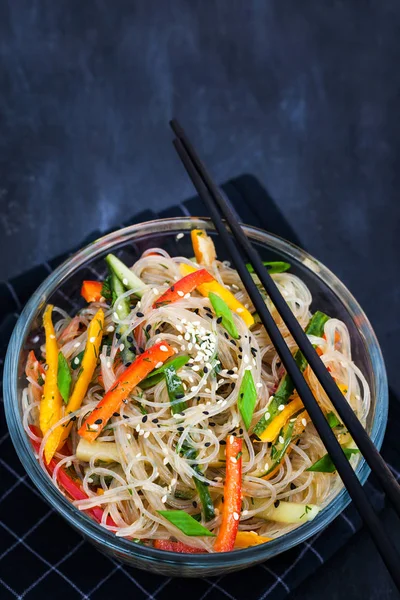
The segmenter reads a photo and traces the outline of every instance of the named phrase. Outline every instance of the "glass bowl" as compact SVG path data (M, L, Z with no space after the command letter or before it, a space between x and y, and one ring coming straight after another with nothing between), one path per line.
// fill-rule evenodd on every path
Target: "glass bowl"
M25 385L24 368L27 352L34 347L30 342L41 325L41 318L44 306L50 302L71 312L85 304L79 295L82 280L105 275L104 255L109 252L115 252L130 265L149 247L163 247L172 255L193 255L189 233L192 228L204 228L214 237L219 258L228 258L210 220L204 218L180 217L152 221L131 226L103 237L78 252L61 265L44 281L25 306L12 335L6 358L4 377L4 396L7 421L13 443L24 467L45 500L77 530L101 551L136 567L171 576L210 576L245 568L266 560L302 542L327 526L350 503L350 497L343 487L336 496L318 515L314 520L271 542L254 547L229 553L198 555L177 554L138 545L108 532L90 518L78 510L54 487L46 473L39 466L21 421L21 393ZM309 287L313 296L312 310L319 309L344 321L349 328L352 341L353 358L368 380L372 396L372 408L366 425L374 444L380 449L383 438L388 414L388 393L386 373L382 355L372 327L361 308L344 285L323 265L299 248L280 238L257 228L245 226L246 233L265 260L283 260L291 263L293 272L301 277ZM370 469L362 458L355 469L359 478L364 484Z

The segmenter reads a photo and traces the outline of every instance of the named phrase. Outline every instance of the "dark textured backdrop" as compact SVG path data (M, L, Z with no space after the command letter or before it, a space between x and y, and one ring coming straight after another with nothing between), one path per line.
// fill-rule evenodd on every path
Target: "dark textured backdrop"
M292 224L301 242L344 280L370 316L383 347L393 388L400 386L396 340L400 332L400 322L395 311L399 304L400 213L398 199L399 175L400 6L397 0L374 1L220 0L97 1L61 0L3 0L0 4L0 278L6 278L78 244L93 229L106 229L146 207L170 206L192 193L191 186L171 147L167 122L174 114L183 122L218 181L247 172L256 175ZM324 592L325 598L336 598L350 582L340 583L335 575ZM379 598L392 597L382 578L374 583ZM347 560L357 572L354 555L348 552Z

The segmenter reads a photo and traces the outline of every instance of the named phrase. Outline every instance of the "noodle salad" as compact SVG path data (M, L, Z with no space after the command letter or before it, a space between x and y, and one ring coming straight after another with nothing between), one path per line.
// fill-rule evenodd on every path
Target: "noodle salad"
M212 239L202 230L191 231L194 258L173 257L161 248L148 249L130 269L112 253L105 258L110 275L103 281L83 281L81 293L88 304L72 317L59 308L47 304L43 316L45 341L37 357L31 350L26 361L27 385L23 392L23 423L39 461L55 486L81 511L118 536L159 549L190 553L230 551L268 542L313 519L341 488L341 481L254 308L235 269L217 259ZM310 313L312 295L300 278L291 273L288 262L263 263L345 397L364 425L370 408L370 391L364 376L352 360L350 335L344 323L319 311ZM348 459L355 465L358 450L255 275L251 265L247 266Z

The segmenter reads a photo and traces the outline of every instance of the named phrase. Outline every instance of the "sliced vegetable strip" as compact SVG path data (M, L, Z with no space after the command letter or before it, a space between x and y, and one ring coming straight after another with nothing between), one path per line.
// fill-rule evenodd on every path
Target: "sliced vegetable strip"
M239 338L239 334L233 319L231 310L230 309L224 300L214 293L210 292L209 297L211 303L217 316L217 317L221 319L221 324L226 330L232 338L237 339Z
M105 395L82 425L78 433L82 437L89 441L94 441L112 416L119 408L122 402L137 385L157 366L159 362L163 362L175 353L172 348L165 342L159 342L140 355L135 360L120 376L112 387Z
M259 535L255 532L251 531L238 531L236 537L234 549L243 549L254 546L259 545L271 541L273 538L264 537Z
M194 554L205 553L206 551L201 549L192 547L187 545L180 541L174 541L159 539L154 540L154 548L161 550L179 553Z
M289 263L281 261L263 261L263 265L268 269L269 274L280 273L284 272L290 269L291 265ZM254 269L251 263L246 263L247 270L251 273L254 273Z
M290 397L294 390L294 385L289 375L285 374L282 379L270 403L267 408L266 412L260 419L256 425L253 432L259 438L278 413L280 404L286 405L289 401ZM321 337L324 331L325 323L331 318L318 310L310 320L305 330L306 334ZM298 349L294 356L296 363L303 373L307 366L307 362L302 352Z
M170 402L171 402L171 412L174 414L179 413L184 411L187 407L186 402L179 400L184 397L185 393L182 381L180 377L178 376L174 367L170 365L165 370L165 377L167 390Z
M58 357L58 373L57 378L59 391L65 403L68 403L72 381L72 378L69 365L62 352L60 350Z
M242 459L241 455L242 449L242 439L231 435L227 437L226 450L226 478L224 488L224 502L221 525L214 547L215 552L224 552L231 551L234 547L239 524L239 520L241 511L242 495Z
M204 264L209 267L216 259L216 253L214 244L211 238L204 230L195 229L191 231L191 237L193 248L195 254L196 260L199 264Z
M197 288L198 290L203 296L208 297L210 292L214 293L224 301L232 311L238 314L243 320L248 327L250 327L254 324L254 320L251 314L236 298L231 292L212 277L211 280L201 284ZM181 274L185 275L197 272L195 268L181 262L180 267Z
M305 470L313 472L333 473L337 470L329 454L326 454L318 460L311 466ZM359 453L359 450L356 448L350 448L341 446L345 455L349 460L353 454Z
M300 398L296 397L293 401L289 402L281 412L276 416L259 437L261 441L266 442L273 442L276 438L278 436L279 432L286 423L286 422L303 408L303 404Z
M122 283L126 289L132 290L132 291L136 296L141 297L147 287L145 283L130 270L122 261L112 254L108 254L105 259L105 260L111 271L115 273L118 278Z
M212 520L215 516L214 504L208 488L207 484L195 476L193 478L200 500L203 514L206 521ZM195 460L197 456L197 450L186 441L178 451L181 455L186 457L189 460ZM193 467L197 473L202 474L201 468L197 465Z
M65 416L72 413L80 408L94 373L97 363L103 334L104 320L104 313L102 309L99 309L92 319L87 330L87 339L84 353L81 365L81 370L68 403L65 410ZM72 420L63 427L58 427L54 433L57 440L56 448L61 449L69 435L72 424Z
M102 297L102 289L103 285L102 282L88 280L84 280L82 284L81 291L81 295L88 303L93 302L99 302Z
M43 317L43 323L45 331L46 362L47 368L43 391L43 396L40 405L40 416L39 421L41 430L43 435L61 419L62 415L62 399L57 384L58 362L58 347L54 327L52 321L52 315L53 305L48 305L45 310ZM47 464L52 457L57 447L57 440L56 433L54 430L47 440L44 453Z
M89 497L75 480L67 474L66 470L62 466L58 471L57 476L57 480L60 485L74 501L88 499ZM89 509L84 509L101 524L103 514L103 510L99 507L94 507ZM53 457L47 465L47 469L50 475L52 475L57 465L57 462ZM36 452L38 453L40 449L40 443L32 440L32 444ZM30 428L35 435L39 436L40 432L35 426L31 425ZM106 521L107 525L116 526L113 520L109 515Z
M214 536L214 534L207 529L202 525L196 521L193 517L186 512L182 510L160 510L156 511L186 535L189 536Z
M120 320L126 319L129 315L131 311L129 298L125 297L121 298L121 296L125 291L123 283L109 265L110 271L110 282L112 297L114 299L113 304L113 310L117 315ZM122 358L125 364L134 360L135 356L134 348L132 348L130 342L128 344L126 330L127 332L127 325L121 324L118 328L119 333L121 334L120 343L123 347L122 352Z
M166 370L171 366L177 371L182 367L187 364L190 359L190 355L181 355L177 356L166 362L159 368L151 372L149 376L141 382L140 387L143 389L147 389L155 385L160 382L163 378Z
M185 276L174 284L153 303L153 308L158 308L170 304L179 300L187 294L192 292L201 285L207 282L211 282L215 279L204 269L197 270L193 269L184 274Z
M43 367L36 358L34 351L30 351L28 355L25 371L26 376L32 379L40 386L43 386L44 382L45 375L45 371ZM35 402L40 402L42 397L42 390L36 386L32 384L32 392Z
M239 392L238 403L238 407L245 425L246 429L249 429L252 420L253 414L257 399L257 392L251 371L245 370Z

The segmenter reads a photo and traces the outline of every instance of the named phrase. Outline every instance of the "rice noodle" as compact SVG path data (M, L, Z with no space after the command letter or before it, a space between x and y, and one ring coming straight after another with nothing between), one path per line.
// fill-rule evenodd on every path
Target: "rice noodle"
M239 528L274 537L283 535L296 526L264 521L256 515L278 500L289 500L326 506L339 491L342 483L336 474L310 473L305 470L326 451L311 422L307 425L298 445L291 443L290 450L271 479L266 480L259 476L271 462L271 451L267 444L255 441L244 428L237 406L239 388L246 369L250 367L259 394L252 422L253 427L263 413L283 374L279 358L264 328L258 324L249 330L239 315L232 315L240 336L240 344L233 344L215 318L210 318L205 309L210 301L195 292L171 305L153 309L153 301L179 278L179 263L196 264L184 257L171 257L160 247L146 251L131 269L148 285L139 303L123 321L106 304L91 303L72 320L62 309L56 309L61 316L55 326L60 349L71 362L84 349L87 337L86 328L100 305L106 311L104 328L112 343L102 347L98 366L81 408L74 413L76 419L71 432L72 457L57 453L58 465L51 478L57 487L57 469L71 462L88 498L74 503L81 510L100 505L104 510L102 526L122 537L147 540L175 538L191 545L212 552L213 542L208 538L189 538L161 518L157 511L167 508L184 510L191 515L199 514L198 497L193 475L207 483L214 502L218 503L222 497L225 468L217 464L222 442L231 432L243 436L248 455L243 460L243 507ZM77 430L85 417L113 384L125 367L116 363L119 345L117 327L123 325L127 336L131 335L135 349L151 347L159 338L165 340L180 353L189 354L194 360L198 349L184 338L188 324L202 328L216 346L207 373L193 369L194 361L179 370L185 389L185 413L178 419L172 415L164 379L147 390L135 389L98 438L102 443L116 442L120 463L100 464L95 455L88 464L76 458ZM310 336L311 342L319 347L322 360L337 382L346 387L345 397L364 425L370 408L370 391L365 377L352 360L350 335L344 323L333 317L326 323L323 338ZM287 272L272 276L297 319L304 328L310 318L311 293L297 276ZM29 384L23 393L23 426L33 441L42 441L38 459L45 470L43 449L51 430L40 440L28 426L38 423L38 402L34 402L33 386L41 387L29 377ZM210 269L218 280L231 290L242 303L253 309L251 302L235 270L216 260ZM327 411L332 410L330 403L313 373L307 367L305 375L319 404ZM291 350L296 351L296 345L267 297L266 302ZM175 450L188 440L197 452L196 460L188 460ZM216 517L206 525L212 531L217 531L222 517L216 512ZM253 509L251 498L261 499L262 503ZM55 426L65 424L71 417L63 417ZM116 302L132 295L131 290L125 292ZM94 479L103 493L98 495L93 484ZM146 338L142 327L151 325ZM194 463L202 469L201 473L194 470ZM109 515L116 525L106 523ZM149 415L143 423L143 409ZM73 371L74 382L79 373ZM213 373L217 364L220 372Z

